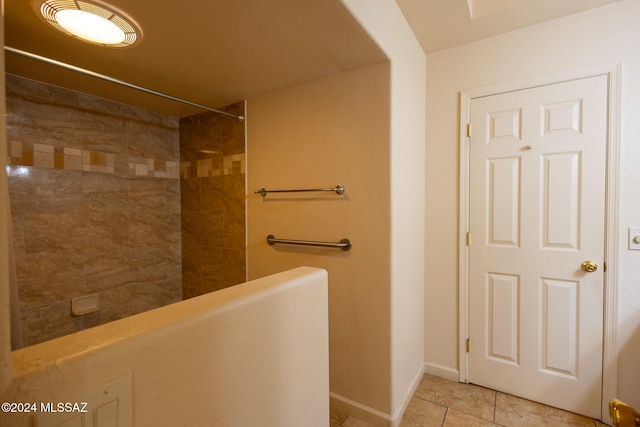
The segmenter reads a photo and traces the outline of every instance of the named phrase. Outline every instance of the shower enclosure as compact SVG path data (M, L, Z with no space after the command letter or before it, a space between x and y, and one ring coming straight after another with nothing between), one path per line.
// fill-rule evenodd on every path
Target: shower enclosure
M25 346L30 345L245 281L245 148L244 123L232 117L209 112L181 119L162 115L27 79L7 75L7 107L8 173L18 305L12 312ZM243 115L243 102L224 109Z

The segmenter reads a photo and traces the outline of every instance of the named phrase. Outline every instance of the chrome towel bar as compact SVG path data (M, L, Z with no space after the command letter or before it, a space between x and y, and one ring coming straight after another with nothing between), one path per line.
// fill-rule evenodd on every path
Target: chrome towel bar
M345 191L345 187L341 185L337 185L331 188L311 189L304 189L282 190L268 190L264 188L259 189L254 191L255 194L260 194L263 198L269 193L277 193L300 192L334 192L339 195L343 195Z
M345 251L349 251L352 245L349 239L342 239L339 243L329 242L307 241L300 240L280 239L275 238L273 235L267 235L267 243L270 245L279 244L294 245L307 246L324 247L339 248Z

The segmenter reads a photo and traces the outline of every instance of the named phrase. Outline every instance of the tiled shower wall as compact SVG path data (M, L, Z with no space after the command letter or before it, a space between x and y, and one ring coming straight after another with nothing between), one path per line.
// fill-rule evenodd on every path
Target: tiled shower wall
M180 300L182 295L179 157L179 120L72 91L9 75L7 79L7 124L9 155L9 188L13 227L14 255L18 279L20 305L25 346L33 344ZM100 311L79 316L71 316L71 298L95 293L99 295Z
M246 278L245 189L245 123L233 117L212 113L204 113L180 120L180 160L182 216L183 294L185 299L244 282ZM244 103L236 103L224 109L231 113L244 116Z

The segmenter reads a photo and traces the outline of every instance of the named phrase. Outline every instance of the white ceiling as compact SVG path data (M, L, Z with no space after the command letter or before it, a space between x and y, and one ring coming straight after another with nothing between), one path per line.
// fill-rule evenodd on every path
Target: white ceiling
M119 49L92 45L67 36L48 26L32 6L35 0L5 0L5 45L51 58L137 85L216 108L250 97L319 79L326 76L385 61L386 57L339 0L306 1L294 0L192 0L186 1L164 0L107 0L110 4L135 20L143 30L142 42L132 47ZM9 53L5 55L7 72L29 77L179 117L191 114L199 110L77 74Z
M247 98L388 60L386 56L351 15L339 0L210 0L179 2L172 0L109 0L110 4L134 18L143 30L143 41L133 47L121 49L98 47L71 38L53 29L38 16L31 0L5 0L5 44L11 47L51 58L137 85L216 108ZM619 0L396 0L424 49L427 53L607 4ZM5 56L7 72L66 87L177 117L193 114L202 110L94 79L7 52Z
M620 0L396 0L422 47L425 52L429 53L503 33L609 4Z

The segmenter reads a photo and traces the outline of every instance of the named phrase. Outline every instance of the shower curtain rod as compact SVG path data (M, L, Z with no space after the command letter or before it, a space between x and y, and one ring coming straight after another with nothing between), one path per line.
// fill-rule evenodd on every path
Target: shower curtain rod
M49 58L31 53L7 46L4 46L5 51L43 62L60 67L83 74L144 92L150 94L162 97L170 100L179 102L220 114L236 118L241 121L246 118L241 115L237 115L209 107L193 102L167 94L139 86L114 78L95 72L69 64Z

